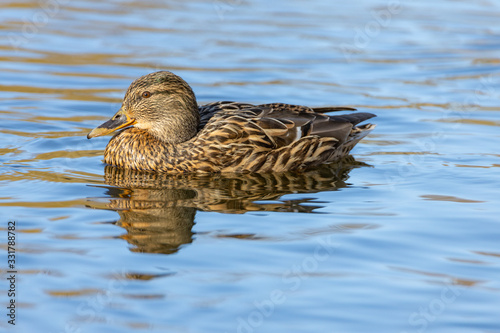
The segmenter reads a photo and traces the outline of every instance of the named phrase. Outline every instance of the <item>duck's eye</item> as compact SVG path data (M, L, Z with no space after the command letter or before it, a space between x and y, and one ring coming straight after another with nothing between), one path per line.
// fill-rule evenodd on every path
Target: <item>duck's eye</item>
M142 97L145 98L149 98L151 95L152 94L148 91L144 91L142 94Z

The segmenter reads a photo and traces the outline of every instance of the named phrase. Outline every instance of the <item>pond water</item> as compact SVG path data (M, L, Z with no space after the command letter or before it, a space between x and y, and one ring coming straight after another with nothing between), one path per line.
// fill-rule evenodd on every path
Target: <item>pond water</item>
M500 1L355 1L340 3L325 0L268 2L235 0L187 1L6 0L0 4L0 187L2 267L0 331L17 332L500 332L500 226L498 202L500 155L500 44ZM191 84L201 104L224 99L256 103L281 102L313 106L346 105L377 114L376 129L353 150L353 159L300 174L229 176L187 176L143 175L107 167L101 162L109 136L86 140L86 134L118 110L126 88L136 77L161 69L171 70ZM8 323L9 268L7 264L8 221L16 221L15 326Z

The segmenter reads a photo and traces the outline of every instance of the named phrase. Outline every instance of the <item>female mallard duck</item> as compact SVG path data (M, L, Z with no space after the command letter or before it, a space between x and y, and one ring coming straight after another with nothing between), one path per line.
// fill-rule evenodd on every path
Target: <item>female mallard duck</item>
M371 124L355 126L359 123L375 116L369 112L335 116L327 116L325 112L356 109L344 107L313 108L278 103L257 105L233 102L216 102L198 107L193 91L183 79L168 71L160 71L143 76L132 83L127 91L121 108L112 118L90 132L87 137L91 138L107 134L119 129L129 127L112 137L104 151L104 160L106 164L137 170L147 170L172 173L189 172L232 172L280 172L294 170L304 170L321 164L335 162L346 156L355 145L376 126Z

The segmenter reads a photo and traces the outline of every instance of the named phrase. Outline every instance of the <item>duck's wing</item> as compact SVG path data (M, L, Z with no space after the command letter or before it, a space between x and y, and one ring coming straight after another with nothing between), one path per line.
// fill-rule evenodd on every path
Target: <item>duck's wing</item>
M339 145L347 141L356 124L376 116L370 113L357 113L335 116L330 116L316 111L328 112L344 110L356 110L348 107L330 107L313 109L308 107L279 103L256 105L232 102L218 102L206 105L201 116L202 120L205 124L199 134L200 137L210 138L220 143L231 143L248 144L267 149L284 147L306 136L315 136L336 139Z
M257 105L225 103L213 106L210 118L194 138L187 143L191 153L198 162L197 169L213 172L280 172L290 170L301 170L318 165L335 161L346 156L355 144L375 126L370 124L355 126L360 122L375 116L369 113L362 113L334 116L319 113L308 107L276 103L272 104Z
M374 114L362 112L335 116L330 116L323 113L327 112L346 111L354 111L357 109L346 107L333 107L311 108L304 106L293 105L277 103L256 106L262 110L260 122L264 122L268 119L273 119L288 124L289 129L284 144L287 145L294 141L306 136L316 136L328 138L334 138L338 140L339 145L345 142L357 124L375 116Z

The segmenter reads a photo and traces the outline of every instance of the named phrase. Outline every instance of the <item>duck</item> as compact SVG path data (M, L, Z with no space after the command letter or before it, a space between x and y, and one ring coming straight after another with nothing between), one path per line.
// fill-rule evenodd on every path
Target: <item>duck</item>
M192 88L179 76L169 71L158 71L143 76L132 82L126 93L120 109L108 120L87 134L88 139L105 135L118 131L109 141L104 152L104 162L109 165L133 170L166 173L262 173L274 172L303 171L320 165L337 162L346 157L357 143L375 128L374 124L357 125L377 115L371 113L361 112L330 116L326 113L357 110L349 107L311 107L281 103L273 103L257 105L230 101L219 101L199 106Z

